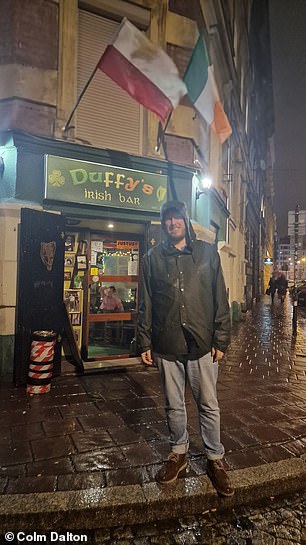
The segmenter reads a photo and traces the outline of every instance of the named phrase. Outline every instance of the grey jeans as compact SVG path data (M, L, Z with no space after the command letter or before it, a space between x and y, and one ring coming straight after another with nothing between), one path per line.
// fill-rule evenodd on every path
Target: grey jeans
M185 362L178 360L172 361L156 356L154 358L159 370L164 393L167 422L170 436L171 451L181 454L188 451L189 443L187 428L187 416L185 402L185 388L187 380L198 408L201 437L207 458L213 460L223 458L225 449L220 441L220 414L217 397L216 387L218 375L218 363L213 361L210 353L197 360L189 360Z

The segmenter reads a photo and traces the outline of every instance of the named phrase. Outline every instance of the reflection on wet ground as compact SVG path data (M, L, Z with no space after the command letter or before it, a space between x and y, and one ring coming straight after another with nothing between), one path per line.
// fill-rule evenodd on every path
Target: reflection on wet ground
M156 369L138 367L126 368L121 372L102 372L81 377L64 375L53 380L50 394L28 397L24 388L14 388L8 380L0 383L0 492L12 494L85 489L91 487L108 487L151 482L169 451L159 377ZM222 439L226 449L226 462L230 469L245 468L298 456L306 451L306 313L300 310L297 337L292 336L292 309L289 299L282 305L278 300L271 306L269 297L265 297L233 330L231 345L225 360L220 366L219 397L221 411ZM197 410L187 389L187 403L190 439L190 464L188 476L192 477L205 473L205 461L199 436Z
M249 508L242 508L238 511L234 510L227 513L218 514L216 510L207 511L201 515L172 520L162 521L149 525L138 525L112 530L99 530L99 545L110 545L157 545L285 545L306 545L306 493L301 493L293 496L276 500L272 497L265 505Z

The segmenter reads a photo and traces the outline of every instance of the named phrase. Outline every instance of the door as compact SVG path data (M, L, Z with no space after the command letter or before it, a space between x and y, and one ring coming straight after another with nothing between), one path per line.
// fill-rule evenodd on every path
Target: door
M15 344L14 361L14 378L16 385L21 385L26 383L31 341L31 332L38 330L53 330L61 335L63 327L63 288L65 221L64 216L23 208L21 212L21 220L19 236L19 261L17 295ZM54 363L54 374L60 374L60 345L56 343Z
M135 355L136 335L136 322L138 306L139 280L139 254L141 239L132 234L130 238L126 235L120 236L117 232L114 236L91 233L90 259L91 263L89 279L88 316L88 359L96 359L126 357Z

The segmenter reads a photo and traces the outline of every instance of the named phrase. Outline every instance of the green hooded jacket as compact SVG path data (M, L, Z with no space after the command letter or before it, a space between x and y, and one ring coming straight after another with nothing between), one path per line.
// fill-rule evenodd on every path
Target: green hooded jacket
M230 341L230 318L228 300L219 256L216 246L203 241L197 240L189 220L185 204L177 201L170 201L163 206L161 212L162 227L164 228L164 215L167 210L174 209L184 218L186 229L186 246L184 251L177 250L167 238L153 248L144 256L142 266L142 285L138 319L138 345L140 353L150 349L156 354L173 359L189 353L186 337L193 338L198 348L199 356L209 353L213 346L225 353Z

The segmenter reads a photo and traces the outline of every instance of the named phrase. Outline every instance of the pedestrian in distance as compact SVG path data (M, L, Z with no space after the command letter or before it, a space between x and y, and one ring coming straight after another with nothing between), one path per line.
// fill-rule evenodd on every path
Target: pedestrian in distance
M277 281L277 290L278 296L280 299L282 304L283 303L284 303L285 298L288 286L288 282L284 274L282 273L281 273L278 278Z
M271 296L271 302L273 303L274 301L275 293L277 289L278 285L278 279L279 275L278 271L273 271L269 281L269 285L268 289L266 293Z
M185 387L188 382L197 405L201 435L207 459L207 473L218 493L223 496L233 496L234 489L224 467L223 459L225 451L220 439L220 414L216 390L218 371L218 364L228 346L230 339L230 318L228 301L219 256L216 245L197 240L189 220L185 202L171 201L161 207L161 225L165 236L162 242L150 250L143 258L142 279L142 289L138 323L138 343L143 363L149 366L155 364L159 369L165 401L165 406L171 451L168 459L157 473L156 480L162 484L173 483L188 464L189 439L187 429L187 418L185 400Z

